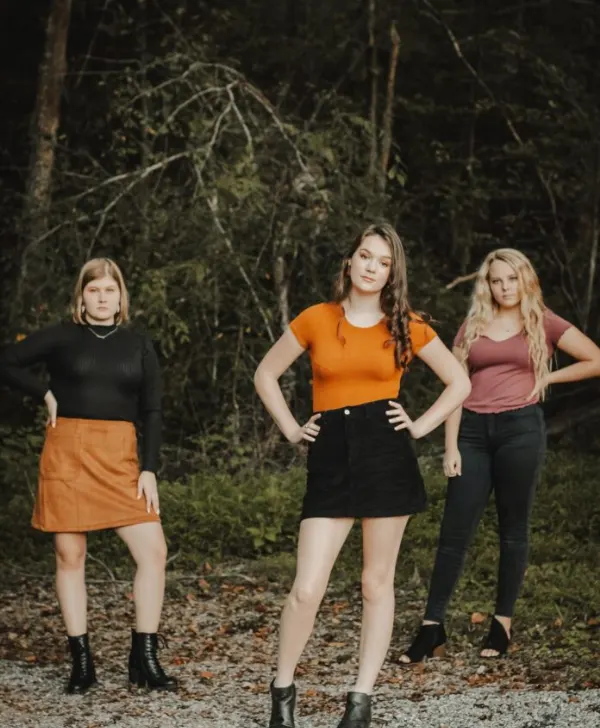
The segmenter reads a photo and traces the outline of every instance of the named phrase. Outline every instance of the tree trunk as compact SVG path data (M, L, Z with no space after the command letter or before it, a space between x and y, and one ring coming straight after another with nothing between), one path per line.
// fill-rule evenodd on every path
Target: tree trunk
M399 55L400 43L400 37L394 24L392 24L390 32L392 45L387 85L386 102L383 118L382 145L379 178L379 188L381 192L385 192L390 157L393 138L393 109L395 97L395 85L396 73Z
M375 35L376 13L376 0L368 0L368 32L369 38L370 60L371 91L370 110L371 144L369 158L369 174L374 180L377 176L378 144L377 106L378 92L378 79L379 71Z
M56 137L60 119L60 102L66 68L66 50L71 9L71 0L53 0L47 25L46 44L43 58L40 67L32 145L33 151L24 210L24 228L26 243L31 243L47 230L47 216L51 201L51 186L55 155Z

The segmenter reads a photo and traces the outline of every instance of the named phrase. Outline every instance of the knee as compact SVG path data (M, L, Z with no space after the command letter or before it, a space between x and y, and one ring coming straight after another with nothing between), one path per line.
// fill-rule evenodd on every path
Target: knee
M514 550L516 551L528 548L528 534L526 529L515 529L517 530L512 530L508 533L501 534L500 539L500 544L502 549L510 550Z
M306 609L317 610L325 593L325 587L317 583L295 583L289 595L289 601L292 606L301 609Z
M135 558L138 567L142 566L151 568L158 571L164 571L166 565L168 550L164 539L152 544L151 547L143 549Z
M378 602L392 594L393 596L393 572L391 575L383 572L365 570L362 574L361 582L363 599L370 602Z
M56 554L56 559L57 569L64 571L76 571L84 568L86 556L86 549L85 545L73 545L69 546L57 546L55 550Z

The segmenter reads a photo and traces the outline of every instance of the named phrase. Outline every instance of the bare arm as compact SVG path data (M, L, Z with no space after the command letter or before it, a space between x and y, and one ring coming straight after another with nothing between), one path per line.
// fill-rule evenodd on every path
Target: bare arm
M282 375L305 350L299 343L291 329L287 329L279 339L269 350L257 368L254 378L255 388L265 407L285 437L291 442L298 442L302 439L315 440L310 435L302 433L302 429L291 412L281 390L278 380ZM314 421L317 417L313 417L310 421Z
M588 337L575 327L571 327L566 330L557 343L557 347L578 361L577 362L557 370L551 372L548 379L548 384L556 384L577 381L594 377L600 376L600 348Z
M458 446L458 437L462 411L462 402L449 416L445 422L445 447L446 451L456 450ZM461 351L459 347L453 347L452 353L456 359L460 364L460 359ZM461 364L462 368L467 372L466 366Z
M420 350L417 355L421 360L425 362L446 386L441 394L428 410L412 423L401 406L396 403L391 403L397 411L395 419L389 419L393 423L398 422L403 423L395 429L407 427L414 438L420 438L428 434L447 419L449 415L459 407L471 391L471 384L467 374L462 366L437 336Z
M467 397L471 390L471 383L465 370L458 360L443 343L437 336L416 354L438 377L445 384L445 388L439 397L427 411L416 420L415 426L420 438L433 430L458 410L458 422L460 422L460 412L462 403Z

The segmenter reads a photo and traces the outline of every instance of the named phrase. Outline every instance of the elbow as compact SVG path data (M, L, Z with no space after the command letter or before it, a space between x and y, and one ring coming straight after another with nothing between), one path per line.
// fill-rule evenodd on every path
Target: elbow
M269 378L269 372L260 363L255 372L253 380L256 391L260 394L263 390L266 382Z
M472 389L472 385L470 380L468 376L464 374L457 383L457 390L459 394L460 398L460 403L464 402L470 394Z
M260 365L256 370L254 374L253 381L255 389L258 393L260 386L260 382L261 376Z

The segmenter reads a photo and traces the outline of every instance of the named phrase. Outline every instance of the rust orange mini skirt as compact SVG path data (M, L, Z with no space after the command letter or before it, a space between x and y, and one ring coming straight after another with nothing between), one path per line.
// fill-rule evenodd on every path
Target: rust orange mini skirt
M160 520L155 512L147 513L145 497L137 498L139 471L135 428L132 422L64 418L58 417L55 428L48 426L40 460L38 490L32 521L33 527L43 531L58 533L67 532L82 532L115 528L139 523Z

